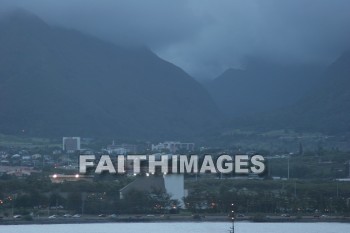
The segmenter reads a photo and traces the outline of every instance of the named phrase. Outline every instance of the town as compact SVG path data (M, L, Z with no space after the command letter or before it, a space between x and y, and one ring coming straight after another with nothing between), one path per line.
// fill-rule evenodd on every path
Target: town
M298 151L281 154L273 154L267 151L253 151L231 148L214 148L189 142L169 141L155 143L143 142L132 143L122 142L118 144L113 141L109 144L96 143L94 139L75 137L63 137L61 145L48 141L41 142L35 146L25 143L8 146L2 145L0 155L0 214L4 222L23 219L45 222L49 221L54 222L63 218L70 221L96 221L96 216L99 221L124 221L128 219L135 221L151 219L173 219L202 218L206 215L206 220L224 220L231 201L236 202L239 219L244 220L270 221L275 219L279 221L308 220L321 217L328 221L347 215L350 211L350 169L346 152L330 150L316 151L305 151L298 146ZM238 173L223 164L222 169L209 169L202 172L192 164L188 155L182 167L189 173L173 173L172 169L162 170L162 159L176 158L178 154L197 155L199 164L203 164L208 155L215 161L220 160L220 156L229 154L238 155L246 154L243 167L250 161L260 162L260 154L265 161L260 167L267 167L264 171L259 173L249 172ZM154 160L154 170L149 170L147 161L139 161L139 171L135 170L134 163L137 156L142 154ZM81 173L84 169L79 162L81 155L93 158L90 165L86 166L86 174ZM101 174L95 174L96 166L104 155L111 161L101 163ZM124 173L103 172L112 163ZM136 156L127 161L128 156ZM118 156L122 164L118 166ZM228 156L226 162L233 158ZM229 168L229 172L225 172L225 168Z

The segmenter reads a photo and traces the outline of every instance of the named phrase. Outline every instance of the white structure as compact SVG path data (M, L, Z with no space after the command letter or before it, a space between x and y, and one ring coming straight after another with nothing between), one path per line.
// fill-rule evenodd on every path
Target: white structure
M193 143L184 143L176 141L165 141L167 142L160 143L156 145L152 144L152 151L160 151L167 150L171 153L175 153L179 150L192 151L194 150L195 144Z
M114 143L114 141L113 140L112 145L107 145L106 151L110 154L114 153L120 155L125 155L131 153L136 153L137 149L135 145L127 144L120 144L118 145Z
M184 175L182 174L166 174L168 175L163 175L164 183L166 192L170 195L171 195L171 199L174 199L179 201L181 207L184 208L185 205L184 204L183 198L187 196L185 192L184 185Z
M120 190L120 198L123 199L130 191L134 190L146 192L150 192L154 190L157 190L168 193L171 197L171 199L178 200L179 204L181 208L185 208L184 201L183 203L183 198L187 196L187 190L184 189L184 174L165 174L167 175L157 176L156 175L142 176L138 177L132 182Z
M81 149L80 146L80 137L63 137L63 150L69 152L73 152L77 151Z

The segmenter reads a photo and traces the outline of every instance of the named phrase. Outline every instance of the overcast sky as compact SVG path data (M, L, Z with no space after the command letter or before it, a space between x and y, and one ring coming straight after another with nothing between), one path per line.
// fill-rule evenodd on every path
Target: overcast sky
M13 7L21 7L35 13L50 23L81 30L115 42L119 44L137 44L146 45L161 57L174 63L182 68L196 78L214 78L229 67L237 68L245 66L245 61L252 57L256 57L284 63L319 63L328 64L344 51L350 48L350 0L187 0L55 0L0 0L0 8L5 9Z

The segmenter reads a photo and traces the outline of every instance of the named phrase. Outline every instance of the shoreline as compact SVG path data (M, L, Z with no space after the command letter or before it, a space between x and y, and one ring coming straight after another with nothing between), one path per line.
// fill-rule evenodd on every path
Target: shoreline
M167 215L165 216L154 216L150 217L146 216L131 216L114 218L100 217L92 216L94 217L69 218L59 217L52 219L45 217L38 217L30 220L7 218L0 220L0 225L37 225L60 224L82 224L105 223L149 223L194 222L225 222L230 223L230 220L225 216L200 216L199 218L195 218L192 216L179 216ZM288 217L272 216L267 216L259 218L250 216L246 217L239 218L234 222L248 222L271 223L308 223L323 222L332 223L330 222L339 223L350 223L350 217L332 216L325 218L321 218L310 216L297 217L295 216Z

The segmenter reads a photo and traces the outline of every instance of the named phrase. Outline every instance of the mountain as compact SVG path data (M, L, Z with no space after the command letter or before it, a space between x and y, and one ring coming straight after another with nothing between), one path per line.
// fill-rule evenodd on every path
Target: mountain
M349 91L350 83L350 51L344 53L332 64L328 68L324 75L324 79L320 87L297 103L292 107L284 111L284 116L289 116L290 124L297 128L309 130L323 131L333 133L346 132L350 132L350 89Z
M216 106L205 89L184 71L172 64L159 58L147 48L125 48L101 40L74 30L65 29L49 25L36 16L24 11L18 10L0 18L0 132L8 134L24 133L25 135L46 136L52 137L68 135L145 138L168 138L192 136L215 124L218 113Z
M271 129L291 129L301 131L321 132L326 133L337 134L348 133L350 130L350 92L349 88L350 84L350 52L345 52L332 64L322 74L317 84L301 99L293 104L271 112L243 118L237 118L227 123L226 127L232 128L239 128L262 129L266 130Z
M285 106L291 105L301 98L317 84L317 78L320 74L321 68L313 65L283 65L255 60L250 62L245 70L229 69L222 74L207 85L208 90L218 106L228 117L243 117L267 112L274 111Z

